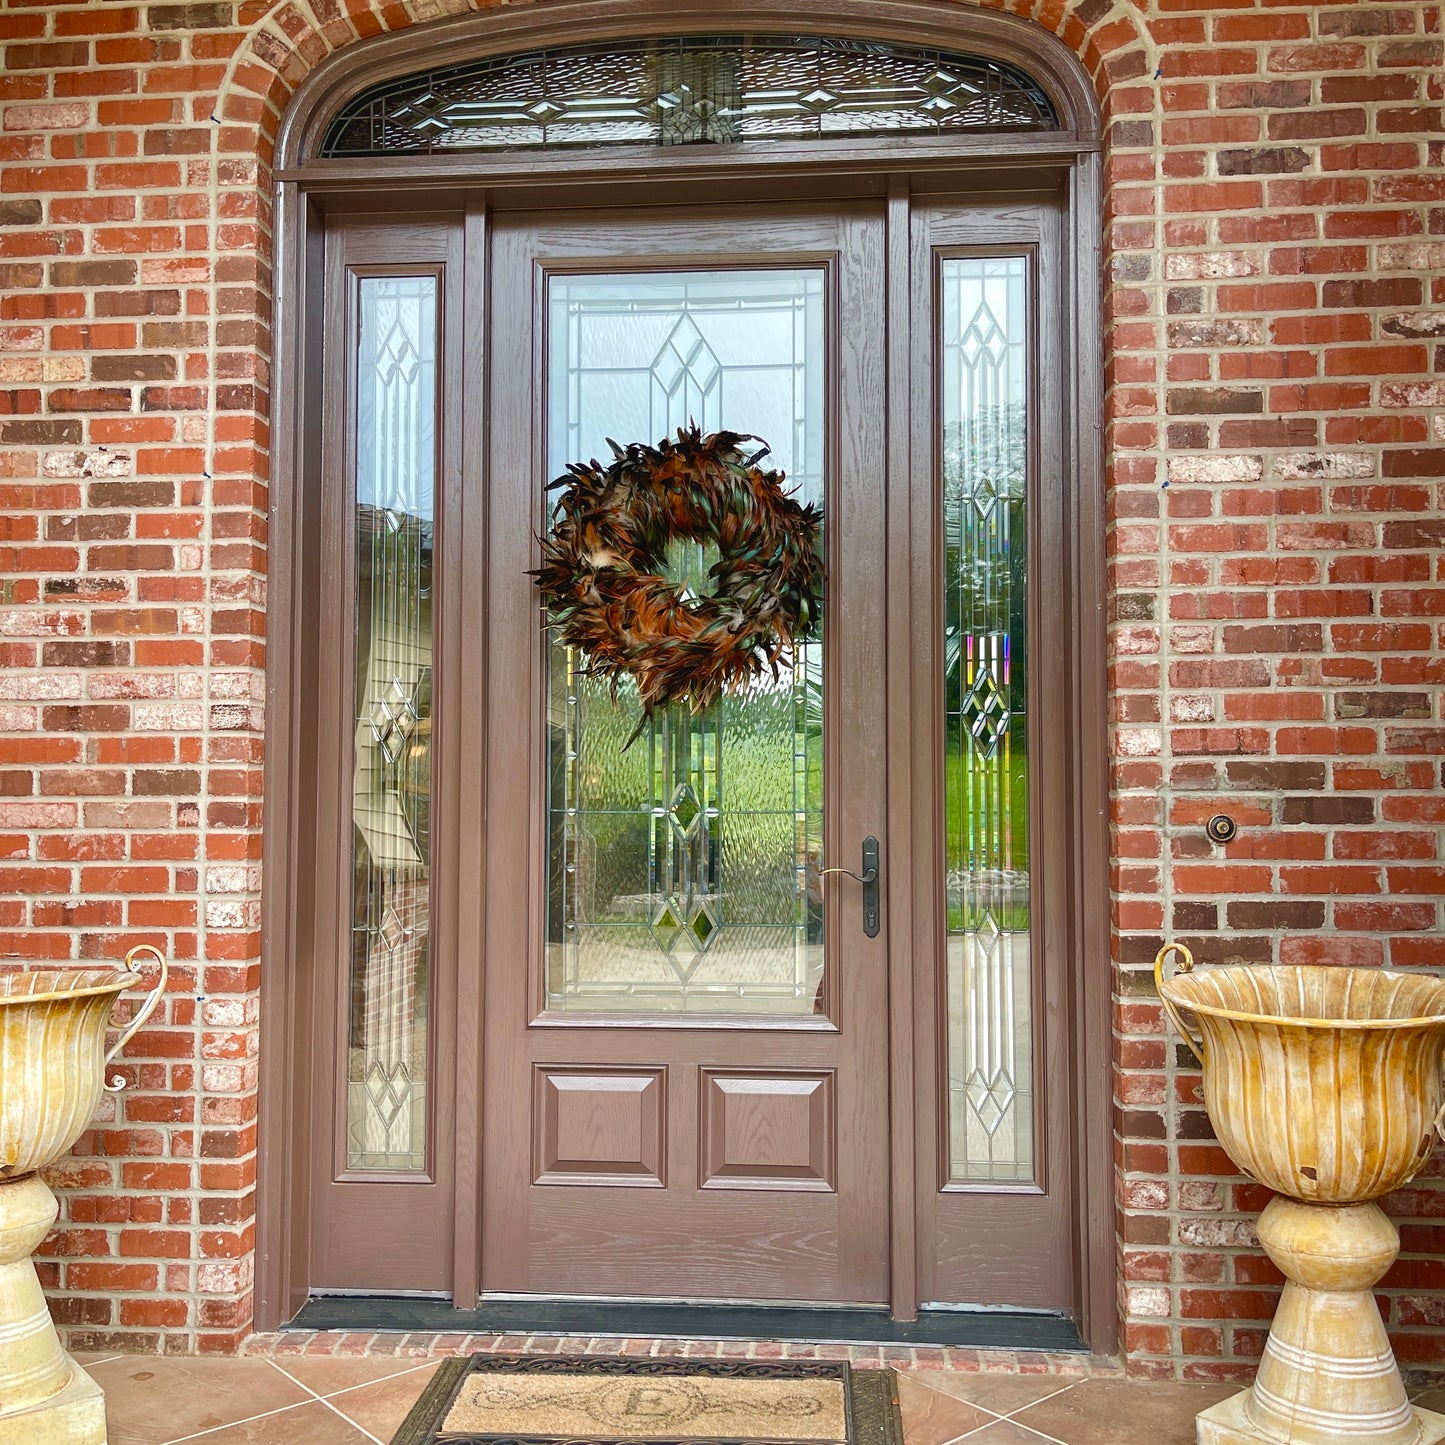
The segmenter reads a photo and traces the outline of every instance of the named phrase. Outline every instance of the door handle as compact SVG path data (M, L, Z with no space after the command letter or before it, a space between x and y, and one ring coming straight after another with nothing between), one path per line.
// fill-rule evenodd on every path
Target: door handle
M841 874L853 879L862 885L863 928L866 936L872 938L878 935L880 927L880 857L879 844L876 837L869 835L862 842L862 873L857 873L842 867L829 867L821 870L820 878L830 874Z

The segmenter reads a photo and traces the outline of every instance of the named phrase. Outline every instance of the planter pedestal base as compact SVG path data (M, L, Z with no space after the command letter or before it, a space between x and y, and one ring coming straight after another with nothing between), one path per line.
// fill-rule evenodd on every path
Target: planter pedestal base
M1346 1205L1312 1204L1277 1196L1266 1206L1259 1223L1260 1242L1287 1280L1252 1388L1203 1412L1197 1417L1197 1445L1342 1445L1367 1440L1373 1445L1445 1445L1445 1416L1411 1407L1371 1290L1399 1253L1398 1231L1375 1203Z
M1221 1402L1196 1417L1197 1445L1281 1445L1281 1441L1330 1441L1332 1445L1356 1444L1362 1437L1348 1432L1296 1434L1283 1436L1262 1432L1251 1423L1245 1411L1250 1392L1244 1391ZM1416 1408L1412 1412L1419 1433L1412 1437L1420 1445L1441 1445L1445 1440L1445 1415Z
M101 1390L62 1349L43 1296L31 1256L52 1227L59 1209L54 1195L37 1174L30 1174L0 1184L0 1445L106 1445L104 1398Z
M107 1438L104 1395L100 1387L78 1366L72 1363L73 1374L69 1383L60 1391L37 1405L14 1412L0 1413L0 1445L106 1445Z

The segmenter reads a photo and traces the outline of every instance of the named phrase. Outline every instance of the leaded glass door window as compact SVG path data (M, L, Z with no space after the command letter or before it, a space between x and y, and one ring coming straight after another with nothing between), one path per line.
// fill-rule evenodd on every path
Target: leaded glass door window
M893 134L918 136L1058 130L1058 113L1043 87L1015 65L980 55L833 36L722 34L629 39L496 56L390 80L356 95L329 126L321 149L326 156L745 142L790 139L824 141Z
M1033 977L1030 969L1027 660L1028 446L1028 258L1016 256L944 258L940 272L942 380L940 413L944 544L945 746L945 847L947 887L950 1174L954 1179L1028 1181L1033 1177L1032 1037Z
M587 674L586 658L553 642L548 661L548 1008L567 1011L812 1014L821 1007L824 920L821 902L824 648L819 628L776 678L766 673L746 696L730 696L700 714L674 703L628 745L642 717L634 686L625 681L618 692ZM813 268L552 277L548 289L547 470L559 475L569 461L608 455L610 439L655 441L694 421L708 432L728 427L765 440L801 502L823 502L825 394L824 270ZM716 550L689 542L674 548L672 575L694 592L705 591Z

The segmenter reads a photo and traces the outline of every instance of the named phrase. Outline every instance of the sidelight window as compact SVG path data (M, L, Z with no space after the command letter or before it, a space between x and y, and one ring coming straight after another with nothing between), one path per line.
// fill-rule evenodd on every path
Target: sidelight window
M431 782L437 283L435 276L365 277L359 281L360 338L356 361L354 758L352 796L352 912L347 1108L347 1161L349 1169L418 1171L425 1168L425 1102L430 968Z
M1026 615L1027 499L1027 260L1021 256L946 258L941 262L942 376L941 408L944 536L945 776L950 1175L956 1180L1027 1181L1033 1177L1033 1085L1030 932Z

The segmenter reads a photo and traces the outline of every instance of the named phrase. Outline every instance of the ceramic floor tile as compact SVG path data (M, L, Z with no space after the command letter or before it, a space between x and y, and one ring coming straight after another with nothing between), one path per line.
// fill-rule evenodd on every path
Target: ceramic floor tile
M309 1404L295 1407L209 1432L196 1438L186 1436L187 1445L376 1445L376 1440L339 1415L326 1404L314 1400ZM179 1445L178 1441L166 1445Z
M352 1421L382 1441L390 1441L441 1362L434 1361L420 1368L328 1397L329 1403L342 1412Z
M275 1359L272 1363L307 1389L324 1396L376 1382L417 1368L424 1363L413 1358L396 1358L316 1357L290 1356Z
M312 1399L297 1383L259 1359L125 1356L91 1365L87 1371L106 1393L109 1445L155 1445Z
M1024 1426L1074 1445L1195 1445L1194 1416L1202 1409L1238 1391L1238 1385L1201 1382L1136 1382L1114 1379L1081 1380L1069 1390L1017 1412L1013 1419Z
M931 1388L932 1382L925 1384L917 1376L900 1374L898 1378L899 1405L904 1435L904 1445L945 1445L995 1418L989 1412L953 1395Z
M1051 1439L1020 1425L1015 1420L1002 1420L986 1426L963 1438L957 1445L1060 1445Z
M925 1383L937 1390L969 1403L976 1404L997 1415L1010 1415L1049 1396L1073 1387L1079 1380L1060 1376L991 1374L954 1371L933 1371L919 1377Z

